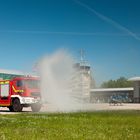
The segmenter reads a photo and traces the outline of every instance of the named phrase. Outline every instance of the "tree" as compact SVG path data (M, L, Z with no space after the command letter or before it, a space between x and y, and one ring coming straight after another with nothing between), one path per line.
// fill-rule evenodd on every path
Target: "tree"
M110 80L102 83L101 87L104 88L122 88L125 87L123 88L128 87L132 87L132 82L128 81L125 77L120 77L119 79L115 80Z

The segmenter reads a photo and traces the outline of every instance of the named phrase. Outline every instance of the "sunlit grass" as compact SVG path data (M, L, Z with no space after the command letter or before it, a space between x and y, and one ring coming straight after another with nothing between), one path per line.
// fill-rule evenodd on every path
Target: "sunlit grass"
M4 139L7 140L29 140L76 140L130 140L136 140L140 139L140 111L111 111L109 112L95 112L81 113L47 114L34 114L28 113L12 115L0 115L0 140Z

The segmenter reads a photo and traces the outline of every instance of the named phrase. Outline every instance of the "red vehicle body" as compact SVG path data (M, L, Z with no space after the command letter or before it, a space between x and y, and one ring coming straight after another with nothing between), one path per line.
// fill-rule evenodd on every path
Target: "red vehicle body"
M0 83L0 106L3 107L8 107L10 111L17 112L18 112L22 111L23 107L31 107L32 111L36 112L40 111L41 107L41 97L39 85L39 78L35 77L16 77L10 80L1 80Z

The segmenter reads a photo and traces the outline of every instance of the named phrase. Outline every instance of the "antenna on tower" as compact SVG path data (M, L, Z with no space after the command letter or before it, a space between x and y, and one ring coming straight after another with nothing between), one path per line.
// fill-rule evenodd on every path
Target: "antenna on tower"
M80 59L81 57L80 61L83 62L85 59L85 52L82 48L80 51Z
M87 60L86 61L85 54L86 54L84 49L80 49L80 64L79 62L80 66L87 67L90 69L90 65Z

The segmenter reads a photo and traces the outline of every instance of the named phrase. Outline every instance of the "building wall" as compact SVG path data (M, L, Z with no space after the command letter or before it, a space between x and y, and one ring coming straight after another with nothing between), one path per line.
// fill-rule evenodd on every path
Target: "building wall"
M140 103L140 81L135 81L134 84L134 102L136 103Z
M14 77L18 77L19 76L20 78L20 75L9 74L1 73L0 74L0 80L12 79Z
M71 84L72 94L75 94L72 96L76 97L79 101L84 101L89 102L90 98L90 87L91 83L90 85L91 80L89 71L81 70L79 71L77 71L73 76L72 81L71 79Z
M96 92L98 91L94 92L93 91L89 94L91 94L90 98L90 102L95 103L101 102L102 103L108 103L110 99L110 97L113 95L117 95L115 96L119 95L123 97L127 97L126 96L131 100L128 100L128 102L133 102L133 93L134 95L133 91L126 91L128 90L124 91L118 91L120 90L116 91L100 91Z

